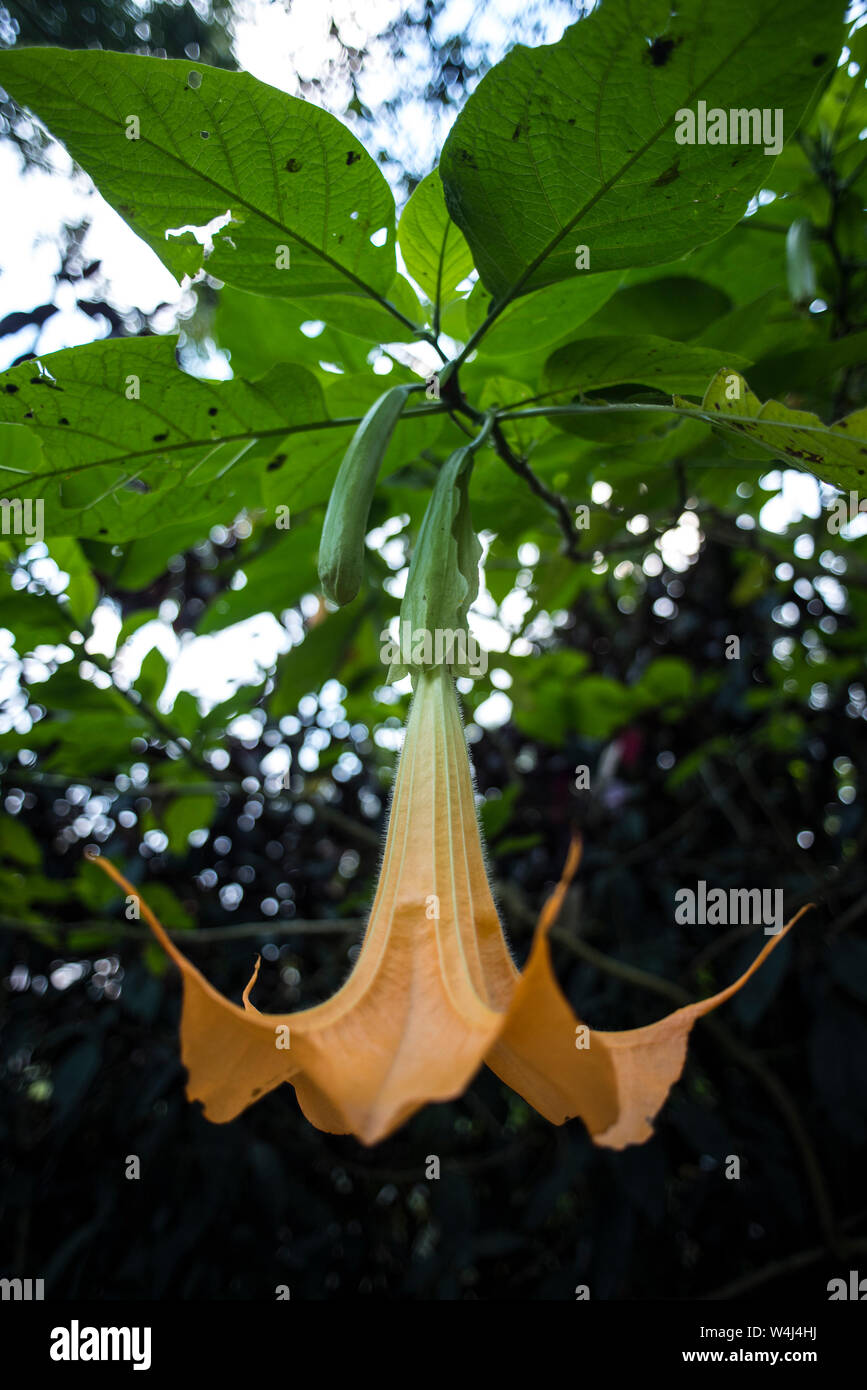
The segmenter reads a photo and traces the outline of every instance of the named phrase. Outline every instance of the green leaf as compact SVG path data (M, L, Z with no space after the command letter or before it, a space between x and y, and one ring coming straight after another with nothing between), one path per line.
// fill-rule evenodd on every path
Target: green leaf
M721 291L736 305L744 305L767 293L769 286L778 285L785 290L785 229L792 218L803 214L805 210L798 200L786 197L761 206L718 239L699 247L686 257L653 267L638 266L625 276L625 285L631 287L651 281L656 282L660 276L700 280ZM773 167L776 183L776 172L793 147L790 143ZM783 232L771 231L775 227L783 227ZM670 332L666 336L680 336Z
M156 801L159 822L168 837L170 852L185 855L188 849L188 836L193 830L210 828L217 808L217 799L215 795L201 794L187 794L182 790L166 803L160 800ZM201 786L201 775L181 764L171 764L166 771L166 776L174 783L190 782ZM178 706L183 696L179 696L172 711L173 722L179 727L183 722L178 716ZM184 692L189 700L195 705L195 699ZM189 732L185 727L182 732Z
M69 581L65 593L72 616L79 625L83 626L89 622L98 599L98 588L89 564L77 542L70 538L55 538L50 541L49 549L51 557L61 570L69 574Z
M556 653L544 653L529 660L508 655L498 656L497 661L514 676L510 694L513 704L512 719L522 732L545 743L562 744L575 728L572 704L575 689L586 678L582 675L588 664L588 657L583 653L568 648Z
M570 282L553 285L529 295L510 305L487 332L482 344L484 356L509 358L561 342L572 334L575 329L596 313L617 290L622 278L619 272L575 278ZM466 302L467 326L471 332L480 326L489 311L492 301L489 291L479 281Z
M326 680L337 674L353 644L359 639L361 624L356 609L348 607L327 614L308 630L301 644L292 648L278 663L274 692L270 702L271 717L277 719L287 714L294 714L301 698L307 693L317 694Z
M159 610L154 608L140 609L130 614L124 621L119 632L115 649L119 651L124 644L137 630L148 622L159 620Z
M652 708L678 702L688 697L694 688L694 678L692 669L686 660L675 657L662 657L650 663L633 689L633 695L637 709Z
M579 680L572 696L572 714L575 731L583 737L609 738L613 733L628 722L632 716L634 701L629 688L613 678L596 674L588 674Z
M19 820L9 815L4 815L0 821L0 856L26 867L35 867L41 864L42 857L38 842L26 826Z
M478 401L480 410L504 409L532 395L526 384L503 375L486 374ZM526 456L540 436L550 431L547 423L542 417L533 417L525 421L504 421L501 427L503 434L510 446L520 456ZM505 472L501 462L500 471ZM476 496L476 487L472 491Z
M546 361L542 381L543 393L553 393L552 401L571 399L577 393L628 383L642 384L665 391L702 391L709 373L717 370L722 359L741 369L749 365L749 359L736 359L731 354L648 335L640 337L610 335L576 340L557 349Z
M767 180L771 166L761 144L680 144L674 139L678 112L705 100L708 109L782 109L784 137L792 138L815 87L841 46L843 5L836 0L764 0L762 4L714 0L682 0L674 11L668 0L608 0L551 46L531 49L518 45L483 78L456 121L445 144L440 165L449 212L466 235L483 281L497 299L589 272L576 270L576 244L590 247L590 272L668 261L722 234L742 216L746 202Z
M164 926L170 930L191 930L195 925L193 917L168 886L159 881L149 882L142 886L142 894L147 900L149 906Z
M0 427L0 456L5 470L12 474L17 472L30 473L38 471L42 464L42 442L24 422L20 425L3 423ZM0 418L7 419L11 401L4 402L0 393ZM14 380L10 379L5 384L5 394L11 396L16 394L18 387ZM25 538L19 548L23 550L29 543Z
M338 346L335 335L327 329L311 338L301 331L301 325L315 320L319 306L284 299L252 294L227 286L218 295L215 319L216 338L219 346L228 353L234 375L249 379L259 378L280 361L296 361L315 370L320 360L330 361L345 369L362 370L367 351L355 340L349 340L354 346L356 354L348 365L343 355L344 345Z
M25 733L11 732L0 735L0 755L5 756L26 748L41 752L40 764L43 769L78 778L92 774L110 774L112 778L131 761L130 747L132 739L152 736L153 731L145 719L113 689L99 689L81 677L69 666L63 666L46 681L32 687L35 696L48 712Z
M165 686L168 673L168 666L165 658L158 647L153 647L147 654L142 662L138 675L135 680L135 687L144 700L154 707Z
M757 362L751 370L750 375L756 388L764 394L818 391L827 394L828 380L836 371L852 366L861 366L867 359L867 331L852 333L842 338L825 341L820 336L812 342L812 335L804 340L811 345L793 350L780 350ZM791 346L792 334L790 333L787 347Z
M731 307L731 300L721 289L700 279L684 275L662 276L640 283L622 285L593 317L584 324L583 333L588 336L607 334L643 334L650 325L657 337L681 340L690 339L715 323Z
M859 490L859 479L867 474L867 409L860 410L828 427L813 413L794 410L774 400L761 403L738 374L721 369L713 379L703 399L701 408L714 416L715 428L731 451L744 458L761 460L770 455L795 467L815 474L823 480L845 489ZM675 405L692 408L688 402L675 397Z
M90 175L103 195L176 275L188 274L202 264L202 253L187 237L166 236L171 229L203 227L229 212L229 227L214 234L214 251L206 261L209 274L252 291L295 297L351 289L384 296L395 275L393 198L383 174L352 133L316 104L286 95L245 73L219 70L202 64L96 51L68 51L51 48L17 48L0 54L0 81L12 97L35 112ZM281 245L289 248L289 268L279 267ZM128 138L131 117L138 119L138 138ZM384 244L375 247L370 237L385 228Z
M168 562L175 556L179 556L206 537L211 526L226 519L224 507L216 496L212 509L175 526L167 525L160 531L120 545L84 539L82 545L94 568L111 579L114 589L137 593L148 588L153 581L165 572ZM255 491L255 479L250 483Z
M367 369L369 347L405 337L397 321L376 302L360 295L324 295L312 300L295 300L258 295L227 287L219 295L216 318L218 341L229 353L235 375L250 379L260 377L277 363L291 361L316 369L320 361L330 362L353 374ZM420 321L425 314L407 281L398 276L391 287L391 297L401 304L408 317ZM320 320L326 327L311 337L300 327Z
M696 342L704 346L744 353L756 362L768 355L786 351L799 341L804 346L823 344L825 333L812 315L807 319L792 309L787 292L779 287L775 287L725 313L701 332Z
M0 419L25 421L44 446L44 462L27 473L0 460L0 492L7 497L44 498L46 535L108 536L114 543L163 529L167 521L214 514L215 507L230 520L245 506L255 506L260 499L260 477L269 467L245 456L262 440L262 455L270 461L280 446L291 476L294 443L282 445L283 438L329 420L321 388L309 370L292 364L279 365L258 383L202 381L179 370L174 360L175 339L155 337L102 341L46 356L42 372L30 361L3 374L0 396ZM302 459L301 471L317 465Z
M507 826L521 789L517 781L510 784L501 795L493 797L489 794L480 807L479 813L485 838L489 842L494 841Z
M287 532L275 531L275 541L269 537L268 548L248 558L242 554L238 568L246 580L242 587L225 590L216 597L204 612L196 627L198 634L212 633L263 612L279 613L299 601L303 594L319 590L316 559L321 523L317 518L299 527L291 527Z
M458 285L469 275L474 265L471 251L462 233L448 215L442 184L438 171L434 170L419 183L405 206L398 225L398 239L407 269L433 303L444 303L453 298Z
M0 572L0 626L13 633L15 648L19 655L24 655L43 643L52 644L68 640L71 626L68 615L54 597L47 594L34 594L12 588L10 576Z
M172 727L192 742L197 742L200 728L201 718L197 699L190 691L182 691L177 694L171 708L170 715Z

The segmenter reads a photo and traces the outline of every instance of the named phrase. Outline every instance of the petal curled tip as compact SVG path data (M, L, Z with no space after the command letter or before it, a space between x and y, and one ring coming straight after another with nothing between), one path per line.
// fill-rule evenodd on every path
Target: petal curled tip
M87 857L121 888L127 895L135 898L139 905L140 911L146 922L150 926L157 938L170 955L177 960L180 954L170 940L165 930L139 892L115 866L111 861L98 853L87 853Z
M802 917L815 905L808 902L783 926L770 936L751 964L743 974L727 988L706 1000L697 1001L692 1005L687 1007L698 1011L698 1017L710 1011L734 995L761 966L770 954Z
M252 975L242 994L242 1002L245 1010L253 1012L259 1012L250 1001L250 995L256 983L260 969L262 957L258 954L254 967Z
M572 834L569 850L563 872L563 878L570 882L580 866L583 855L583 837L581 831L575 830Z
M537 933L544 936L559 916L565 896L580 865L583 853L583 840L580 832L574 832L566 860L558 884L544 905L537 924Z
M84 851L85 857L99 868L120 887L129 893L138 897L137 891L112 863L93 846L89 846Z

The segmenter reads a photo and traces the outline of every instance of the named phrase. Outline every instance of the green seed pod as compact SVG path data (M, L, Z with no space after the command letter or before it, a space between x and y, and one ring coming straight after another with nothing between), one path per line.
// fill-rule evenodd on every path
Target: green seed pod
M787 274L789 290L792 301L796 307L805 308L816 298L818 293L814 267L810 249L811 227L809 219L799 218L790 225L786 239Z
M356 597L362 581L364 564L364 540L370 508L380 466L395 426L411 389L408 384L392 388L379 398L364 417L350 443L335 480L324 521L319 553L318 572L325 598L340 606L347 604Z

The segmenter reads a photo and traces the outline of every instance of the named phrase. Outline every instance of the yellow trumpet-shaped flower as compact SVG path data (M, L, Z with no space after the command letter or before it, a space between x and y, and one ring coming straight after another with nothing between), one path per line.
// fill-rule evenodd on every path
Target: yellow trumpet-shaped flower
M467 750L452 677L441 668L419 674L396 778L382 867L360 954L348 981L325 1003L285 1015L262 1014L249 1002L259 963L237 1006L216 991L171 940L143 901L140 909L158 939L182 971L184 991L180 1038L190 1100L201 1100L207 1119L225 1123L286 1080L293 1085L305 1116L318 1128L333 1133L352 1133L368 1145L383 1139L425 1103L457 1097L484 1062L553 1124L580 1116L596 1143L617 1149L649 1138L652 1121L682 1071L691 1024L737 992L794 923L769 940L745 974L721 993L690 1005L649 1026L618 1033L595 1032L582 1026L557 986L546 938L578 863L579 849L573 845L562 881L542 912L526 969L519 973L505 941L484 865ZM97 861L129 894L139 895L108 862Z

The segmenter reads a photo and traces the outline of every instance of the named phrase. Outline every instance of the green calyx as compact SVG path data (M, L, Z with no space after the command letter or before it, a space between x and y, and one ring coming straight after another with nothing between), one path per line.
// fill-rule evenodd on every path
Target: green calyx
M400 614L398 639L391 641L389 682L411 672L442 665L457 675L478 674L468 656L467 613L478 592L481 547L472 525L468 493L474 451L489 432L487 424L481 435L470 444L455 451L442 466L424 516L413 554Z

